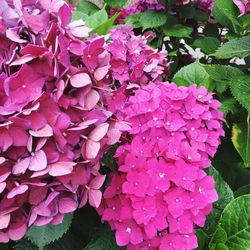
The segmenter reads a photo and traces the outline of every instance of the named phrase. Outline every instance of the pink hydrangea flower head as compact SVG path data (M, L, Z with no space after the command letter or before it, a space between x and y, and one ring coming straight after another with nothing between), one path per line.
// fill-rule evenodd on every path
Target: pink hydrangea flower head
M104 193L104 199L100 211L103 221L107 221L116 232L117 243L130 249L196 249L197 241L194 229L196 225L204 226L206 215L211 212L212 203L218 199L213 178L205 174L203 168L209 167L210 163L209 157L214 155L220 142L220 136L225 135L222 128L223 122L222 113L217 109L219 104L204 87L198 88L194 85L187 87L179 87L172 83L151 82L147 85L143 85L134 89L134 94L127 98L122 109L116 111L118 118L131 124L132 128L128 132L125 142L117 149L116 156L120 175L112 175L110 184ZM116 204L119 199L131 205L126 217L122 216L118 217L122 208ZM131 235L133 231L142 242L135 242ZM155 248L151 246L151 241L155 243Z

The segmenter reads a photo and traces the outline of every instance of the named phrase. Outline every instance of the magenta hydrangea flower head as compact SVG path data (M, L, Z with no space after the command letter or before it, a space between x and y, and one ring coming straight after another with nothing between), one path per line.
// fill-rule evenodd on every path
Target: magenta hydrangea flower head
M116 120L112 112L106 108L107 99L112 96L112 85L115 79L110 69L112 55L109 51L106 38L97 36L88 37L89 30L81 20L72 22L72 7L62 0L25 0L21 1L3 0L0 5L0 120L0 243L22 238L29 227L33 225L57 224L61 222L65 214L73 211L89 202L92 206L96 207L100 205L102 194L100 189L106 177L99 173L99 160L107 149L119 140L122 133L131 127L126 122Z
M172 83L151 83L147 85L138 87L125 103L122 110L116 109L117 117L121 120L131 123L131 129L125 143L118 148L116 154L118 165L119 174L111 176L111 181L104 194L104 199L98 212L102 215L102 220L107 221L116 232L117 243L122 246L127 245L129 249L194 249L198 246L195 234L195 226L204 226L206 215L211 211L212 203L219 199L215 189L215 183L212 177L206 175L203 169L210 166L210 157L214 155L220 142L220 136L224 136L222 112L217 109L220 105L204 87L198 88L194 85L187 87L179 87ZM123 205L117 206L116 200L123 200L122 204L130 204L130 209L126 216L122 215ZM110 216L112 205L115 216ZM138 242L134 238L136 234Z

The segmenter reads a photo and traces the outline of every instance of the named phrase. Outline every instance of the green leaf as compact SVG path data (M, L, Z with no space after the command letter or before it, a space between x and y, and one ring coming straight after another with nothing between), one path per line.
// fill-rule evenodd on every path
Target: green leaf
M231 40L224 44L220 47L218 49L212 56L214 56L220 59L226 59L234 57L238 57L243 58L250 55L250 35L244 37Z
M223 112L225 118L230 111L231 111L234 106L236 102L237 101L233 98L226 98L222 100L220 100L222 104L222 106L218 108Z
M115 240L114 233L107 227L103 227L99 228L96 228L91 234L93 237L89 243L84 249L85 250L116 250L123 249L125 248L118 247Z
M165 13L157 11L149 10L151 11L146 11L142 13L141 14L140 18L140 22L143 28L143 30L150 28L156 28L162 26L166 23L167 19Z
M100 10L99 7L94 4L93 3L86 0L81 0L77 5L77 10L87 15L91 15Z
M235 198L236 198L243 195L248 194L250 194L250 184L243 186L236 190L234 193Z
M228 203L234 199L233 193L231 189L227 183L224 180L220 174L214 167L210 167L208 171L209 175L214 177L215 181L215 186L219 197L218 201L213 204L214 209L212 213L207 217L206 224L204 230L206 232L210 234L214 231L221 214L222 210L226 207Z
M62 236L62 238L61 238L46 246L45 246L44 250L81 250L84 245L84 244L79 238L74 235L69 231L67 233Z
M230 202L227 206L222 213L220 220L220 225L222 229L226 232L227 238L225 243L224 238L222 243L226 245L230 250L250 250L250 195L243 195Z
M235 67L224 65L214 64L216 65L205 65L204 68L209 75L211 79L212 79L215 81L215 85L216 89L219 93L224 93L222 92L226 91L230 84L231 79L236 76L243 75L242 71Z
M195 249L197 250L204 250L206 246L207 238L208 240L208 235L201 229L197 229L196 231L196 235L198 239L198 248Z
M234 145L234 146L242 158L244 162L246 167L250 167L250 124L249 119L247 122L243 123L234 124L232 130L232 141Z
M72 20L74 21L82 19L84 21L87 19L88 15L80 11L74 11L73 13Z
M196 13L196 9L194 5L192 4L187 4L185 5L180 5L178 8L181 14L181 16L185 17L187 19L191 19L195 18Z
M33 243L40 248L42 248L52 242L62 237L64 233L66 233L68 230L71 224L73 218L73 214L67 214L64 219L62 223L58 225L48 225L40 227L36 226L31 227L29 231L28 231L26 235L29 240Z
M192 32L193 32L193 28L186 26L185 26L181 24L176 24L172 26L165 26L163 29L164 34L167 36L177 37L181 38L185 37L189 38Z
M38 250L38 247L30 242L30 241L24 238L20 240L19 240L15 246L13 248L17 250Z
M106 35L113 26L115 21L119 15L119 13L117 13L114 15L109 19L105 22L103 23L99 26L92 30L91 33L92 34L96 33L100 35Z
M217 38L213 37L201 37L203 38L199 38L194 41L193 46L197 48L200 48L203 52L207 54L211 54L215 52L218 47L220 46L220 42Z
M198 86L201 86L204 80L206 80L209 76L203 66L198 62L200 61L197 61L193 63L180 69L175 75L173 79L174 83L175 81L175 79L183 79L186 81L185 85L188 81L189 85L196 83ZM186 84L185 86L187 86Z
M241 25L239 21L238 22L239 10L233 2L232 0L216 0L213 9L213 15L218 22L227 27L233 30L237 33L240 32Z
M209 249L212 250L218 249L218 245L221 244L222 244L226 243L227 239L227 235L226 231L222 228L220 224L218 224L218 225L215 232L212 237L210 242L209 243Z
M108 15L105 9L105 5L103 8L87 18L85 23L87 27L93 28L94 29L98 27L102 24L106 22L108 19Z
M240 104L246 108L249 114L250 114L250 76L245 75L234 77L231 81L231 85L230 83L232 93L233 95Z
M116 144L111 147L110 148L104 155L101 159L101 163L112 170L114 170L118 169L117 163L115 159L114 158L115 153L117 148L118 148L118 145Z
M112 8L119 8L121 9L127 2L127 0L105 0L105 3Z
M141 16L142 14L140 13L136 13L138 14L134 14L129 16L125 19L125 23L127 24L131 24L133 27L134 28L138 28L142 27L142 25L140 21Z

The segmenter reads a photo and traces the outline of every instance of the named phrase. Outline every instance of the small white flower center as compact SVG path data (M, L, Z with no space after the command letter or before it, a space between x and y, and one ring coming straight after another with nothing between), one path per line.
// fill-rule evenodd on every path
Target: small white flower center
M159 176L161 179L165 177L165 174L163 173L159 173Z
M200 192L198 193L203 193L204 189L201 187L199 187L198 191Z
M129 227L127 227L126 230L127 233L131 233L132 231L133 230Z

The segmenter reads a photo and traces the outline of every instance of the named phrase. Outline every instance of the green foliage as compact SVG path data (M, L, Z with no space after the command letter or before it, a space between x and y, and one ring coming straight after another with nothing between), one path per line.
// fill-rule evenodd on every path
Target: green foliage
M227 90L233 77L237 77L238 79L238 76L243 75L242 71L235 67L223 65L216 64L216 65L211 64L209 65L205 65L204 68L209 75L209 76L214 82L214 86L219 93L222 93Z
M44 247L50 243L62 237L68 230L71 224L73 218L73 214L67 214L64 219L62 223L58 225L51 225L41 226L43 227L34 226L28 231L26 235L29 240L34 244L40 248Z
M132 15L126 18L125 20L126 24L134 25L133 26L134 28L138 28L142 27L140 20L141 16L141 13L137 13L137 14Z
M219 223L214 234L213 235L213 236L209 244L209 249L211 250L215 250L219 248L219 246L223 246L224 248L224 243L226 243L227 239L227 235L226 231L222 228L220 224Z
M235 105L236 101L234 98L230 97L228 98L222 99L221 101L222 105L219 109L223 112L224 116L225 117L226 117L228 113L232 110Z
M220 47L218 49L212 56L214 56L220 59L226 59L234 57L237 57L244 58L250 55L250 35L244 37L231 40L224 44Z
M236 149L242 158L244 162L246 167L250 167L250 126L249 119L247 122L243 123L234 124L233 126L232 133L232 141Z
M229 186L224 180L220 174L214 167L210 167L208 171L209 175L214 177L216 185L216 190L218 194L219 197L218 201L214 203L214 208L212 212L207 218L206 224L205 227L204 231L210 234L214 231L221 214L221 213L228 203L234 199L234 197L233 192Z
M151 28L156 28L162 26L166 23L167 19L166 14L158 11L145 11L147 12L143 12L140 17L140 22L143 29L144 30Z
M84 22L88 17L88 15L80 11L74 11L73 13L72 20L74 21L82 19Z
M204 52L206 54L210 54L214 53L219 46L220 46L220 42L217 38L213 37L199 37L194 41L193 46L196 48L200 48L202 52Z
M91 31L91 35L92 34L96 33L100 35L104 35L108 33L108 32L113 26L115 21L119 15L119 13L117 13L114 15L109 19Z
M122 8L127 2L127 0L105 0L105 3L112 8Z
M118 147L118 145L116 144L112 146L104 155L101 159L101 163L105 166L113 170L117 170L118 169L116 161L114 157L116 150Z
M19 241L13 248L16 250L38 250L38 247L30 242L30 241L26 239L23 239Z
M86 26L91 27L89 28L94 28L94 29L98 27L102 24L106 22L108 19L108 15L106 10L105 9L105 5L102 9L87 17L89 18L86 18Z
M236 198L243 195L248 194L250 194L250 184L243 186L236 190L234 193L235 198Z
M91 2L86 0L81 0L78 4L77 6L77 10L87 15L91 15L98 11L99 11L99 10L98 6L97 6Z
M196 233L198 240L198 248L195 249L197 250L203 250L205 249L208 237L208 236L202 229L198 229L197 228Z
M199 61L197 61L193 63L180 69L174 76L173 81L177 83L179 85L183 85L182 82L182 78L184 81L186 87L186 83L189 83L189 85L194 84L194 83L200 86L208 77L209 76L203 66Z
M108 227L101 227L94 229L91 235L92 235L91 241L89 243L83 250L116 250L123 249L125 248L118 247L116 244L114 234Z
M229 249L246 250L250 250L250 195L243 195L230 202L227 206L222 213L216 232L211 240L209 245L210 249L217 249L213 247L220 243L224 245Z
M226 27L230 28L230 29L235 31L237 33L240 31L241 27L241 25L238 18L239 12L238 8L236 6L233 2L232 0L216 0L215 3L213 10L213 14L216 20L220 23Z
M163 29L164 34L167 36L180 37L178 38L185 37L190 37L191 34L193 30L191 27L185 26L180 24L176 24L172 26L165 26Z
M249 99L250 95L250 76L246 75L241 75L243 76L238 76L233 78L231 81L231 90L233 95L240 104L246 108L249 114L250 114L250 103Z

